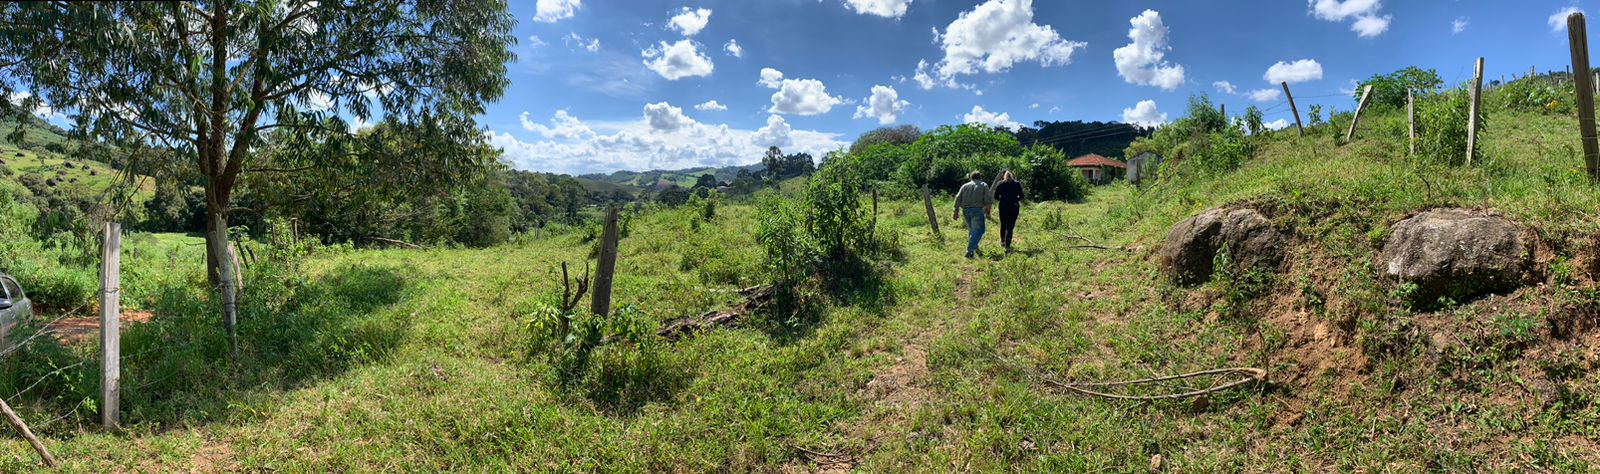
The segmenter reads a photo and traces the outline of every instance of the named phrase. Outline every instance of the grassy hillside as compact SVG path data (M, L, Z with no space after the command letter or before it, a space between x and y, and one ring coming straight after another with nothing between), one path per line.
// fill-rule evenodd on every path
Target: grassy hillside
M89 348L43 346L5 361L0 393L15 393L43 375L47 382L15 404L72 472L199 470L288 471L797 472L856 468L868 472L1039 471L1262 472L1593 471L1600 468L1600 226L1600 191L1583 179L1573 118L1511 111L1493 116L1480 161L1467 168L1407 158L1401 113L1365 116L1358 140L1339 146L1329 125L1302 137L1288 130L1263 136L1254 158L1230 172L1172 177L1153 187L1101 186L1083 204L1043 203L1024 207L1016 254L999 255L991 230L984 259L963 260L958 225L945 220L943 240L930 235L920 201L884 201L877 230L903 246L880 275L818 302L817 310L788 319L755 318L678 342L604 346L579 377L564 377L549 355L533 350L528 324L536 307L560 292L559 263L585 261L595 245L581 229L549 231L492 249L374 250L317 248L303 258L257 263L249 274L241 356L230 363L195 256L173 237L139 239L128 262L127 297L155 314L152 322L128 328L124 341L124 433L94 430L93 377L84 371L49 372L95 356ZM701 209L651 210L631 218L622 243L615 297L644 325L728 306L733 289L765 282L751 206L723 202L707 222ZM1428 312L1410 310L1378 276L1376 255L1391 224L1416 211L1436 206L1491 207L1538 235L1541 284ZM1292 238L1283 270L1265 279L1220 279L1191 290L1167 285L1154 257L1172 223L1218 205L1253 205ZM1074 395L1048 382L1122 380L1230 366L1265 367L1271 382L1183 402L1124 402ZM27 470L35 460L25 442L0 439L0 470Z

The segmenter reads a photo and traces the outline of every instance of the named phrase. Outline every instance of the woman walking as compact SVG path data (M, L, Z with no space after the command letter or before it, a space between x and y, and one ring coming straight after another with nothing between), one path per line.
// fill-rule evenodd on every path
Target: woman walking
M1008 254L1011 250L1014 229L1020 210L1020 204L1024 197L1023 189L1010 170L1003 170L996 179L996 184L994 188L994 198L998 202L1001 225L1000 235L1003 246Z

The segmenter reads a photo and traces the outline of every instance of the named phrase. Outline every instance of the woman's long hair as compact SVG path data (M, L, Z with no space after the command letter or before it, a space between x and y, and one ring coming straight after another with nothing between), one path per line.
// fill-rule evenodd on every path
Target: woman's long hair
M1009 169L1002 169L996 177L994 181L996 184L1004 182L1015 181L1015 177Z

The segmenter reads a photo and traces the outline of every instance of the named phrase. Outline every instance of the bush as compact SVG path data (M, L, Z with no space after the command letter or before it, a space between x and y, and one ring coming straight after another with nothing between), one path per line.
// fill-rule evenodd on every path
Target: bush
M1511 82L1490 90L1485 95L1484 105L1501 110L1516 110L1566 115L1574 114L1576 106L1573 89L1569 87L1558 87L1546 81L1530 79L1525 79Z
M1442 163L1453 164L1465 162L1468 128L1468 118L1470 114L1470 95L1464 86L1438 93L1417 100L1417 126L1418 130L1417 151L1420 157ZM1480 135L1488 126L1480 109L1478 131Z
M1088 186L1081 173L1067 165L1067 158L1060 150L1046 145L1036 144L1023 152L1022 161L1027 166L1013 170L1021 179L1030 198L1036 201L1055 200L1063 200L1071 202L1080 202L1086 197Z
M812 269L820 261L818 246L808 233L803 232L801 212L793 201L782 198L769 190L757 194L756 225L756 239L765 253L764 268L776 285L782 288L791 287L811 277Z
M1438 90L1443 84L1436 71L1431 69L1424 70L1414 67L1408 67L1388 74L1376 74L1358 85L1352 98L1359 101L1366 86L1371 85L1373 89L1368 104L1377 107L1402 108L1406 106L1408 90L1418 94L1430 94Z
M25 293L40 309L48 309L54 311L72 310L93 303L98 287L98 274L96 270L87 268L77 268L60 265L41 265L29 260L15 263L11 270L22 286Z

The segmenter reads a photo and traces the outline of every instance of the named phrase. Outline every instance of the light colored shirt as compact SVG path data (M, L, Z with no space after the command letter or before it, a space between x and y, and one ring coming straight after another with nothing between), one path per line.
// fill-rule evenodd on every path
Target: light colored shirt
M960 188L955 198L955 204L956 208L981 208L989 206L996 203L988 185L980 181L969 181Z

